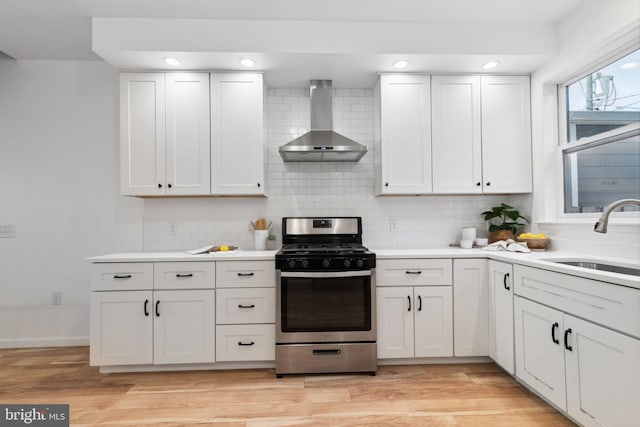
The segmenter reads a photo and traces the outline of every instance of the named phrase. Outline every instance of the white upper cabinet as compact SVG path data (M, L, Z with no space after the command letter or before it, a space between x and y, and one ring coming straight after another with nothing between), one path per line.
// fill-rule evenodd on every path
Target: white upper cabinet
M209 73L167 73L166 78L166 167L167 195L199 195L210 194L210 162L209 95Z
M120 78L120 121L121 133L120 137L121 175L121 194L126 195L155 196L165 194L166 185L165 176L165 75L161 73L121 73Z
M380 142L379 153L376 153L376 195L396 194L426 194L432 192L431 165L431 148L430 77L417 75L381 75L375 93L376 101L376 137Z
M491 193L523 193L532 192L531 157L530 96L528 76L432 76L433 184L434 193L456 194Z
M531 136L530 97L529 76L481 76L482 90L481 104L482 108L482 148L483 170L483 192L488 193L526 193L532 191Z
M265 195L263 105L264 94L263 75L258 73L211 73L211 193L219 195Z
M433 193L482 193L482 176L481 105L480 101L481 89L479 76L432 76L432 137L433 169Z
M247 195L265 195L263 106L264 90L262 73L169 73L122 73L120 77L121 145L121 194L139 196Z
M140 196L185 195L209 195L209 88L208 73L121 73L120 78L121 152L121 194Z

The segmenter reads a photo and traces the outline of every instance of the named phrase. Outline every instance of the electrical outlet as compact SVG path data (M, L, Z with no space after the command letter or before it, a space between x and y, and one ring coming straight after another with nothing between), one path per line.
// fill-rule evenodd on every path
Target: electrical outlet
M51 304L54 305L61 305L62 303L62 293L61 291L57 291L52 293L52 299Z
M3 224L5 225L0 225L0 238L15 238L15 225L13 224Z

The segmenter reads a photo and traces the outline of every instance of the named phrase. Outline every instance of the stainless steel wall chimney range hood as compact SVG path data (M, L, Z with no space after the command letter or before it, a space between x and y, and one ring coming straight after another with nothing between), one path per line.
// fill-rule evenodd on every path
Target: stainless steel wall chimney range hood
M365 146L337 133L332 130L332 80L311 80L310 91L311 130L279 148L279 152L284 162L312 162L329 161L358 162L368 150Z

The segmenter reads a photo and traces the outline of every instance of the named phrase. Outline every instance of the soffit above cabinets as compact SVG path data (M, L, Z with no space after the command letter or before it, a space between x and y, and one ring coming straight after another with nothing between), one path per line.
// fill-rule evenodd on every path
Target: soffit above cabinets
M0 21L0 50L17 59L102 59L120 70L153 70L168 69L162 60L166 56L177 56L182 61L179 70L240 70L239 58L249 56L257 62L253 70L265 71L265 81L272 87L306 87L310 79L333 79L335 87L372 87L378 72L393 72L392 63L399 59L408 59L410 64L405 72L454 73L478 73L483 62L495 59L501 62L497 73L529 73L557 52L556 25L585 0L540 0L534 3L527 0L443 0L439 1L399 0L392 2L381 0L327 0L321 3L296 0L221 0L214 2L203 0L141 0L133 3L123 0L95 0L84 2L72 0L56 0L55 6L36 0L22 0L5 6Z

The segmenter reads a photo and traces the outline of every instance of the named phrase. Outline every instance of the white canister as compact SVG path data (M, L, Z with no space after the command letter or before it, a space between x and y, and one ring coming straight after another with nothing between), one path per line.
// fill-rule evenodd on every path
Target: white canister
M266 244L269 233L269 230L254 230L254 248L257 250L265 250L266 248Z
M462 229L462 233L461 240L467 240L474 241L476 238L476 228L470 227L463 227Z

